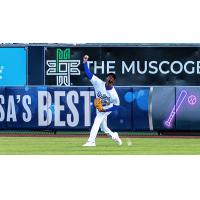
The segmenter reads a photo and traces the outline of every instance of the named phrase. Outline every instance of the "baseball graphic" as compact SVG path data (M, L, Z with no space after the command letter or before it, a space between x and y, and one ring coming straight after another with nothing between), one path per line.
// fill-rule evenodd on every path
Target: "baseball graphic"
M197 101L197 100L196 96L192 95L191 94L188 98L188 103L191 105L195 105Z

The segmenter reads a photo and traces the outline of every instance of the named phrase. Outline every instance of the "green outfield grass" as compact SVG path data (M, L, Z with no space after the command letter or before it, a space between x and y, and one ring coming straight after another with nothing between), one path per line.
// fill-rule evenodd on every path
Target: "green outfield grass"
M116 145L111 139L107 138L97 138L96 147L82 147L81 145L86 141L86 137L75 138L71 138L39 137L0 137L0 154L3 155L189 155L200 155L200 138L193 139L185 138L123 138L123 145L121 146Z

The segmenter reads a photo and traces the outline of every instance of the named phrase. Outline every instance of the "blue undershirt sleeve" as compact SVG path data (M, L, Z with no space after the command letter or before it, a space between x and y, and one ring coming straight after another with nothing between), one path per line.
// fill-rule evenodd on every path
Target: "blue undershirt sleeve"
M84 69L86 74L90 81L92 79L93 75L90 71L87 63L88 62L84 63Z

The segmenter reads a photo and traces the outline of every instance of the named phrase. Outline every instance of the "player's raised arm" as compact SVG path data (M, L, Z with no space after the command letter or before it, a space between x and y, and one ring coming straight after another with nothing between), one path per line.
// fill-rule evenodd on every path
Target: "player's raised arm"
M83 57L84 69L86 74L90 81L92 79L93 75L90 71L88 65L87 60L88 62L89 57L90 56L86 55Z

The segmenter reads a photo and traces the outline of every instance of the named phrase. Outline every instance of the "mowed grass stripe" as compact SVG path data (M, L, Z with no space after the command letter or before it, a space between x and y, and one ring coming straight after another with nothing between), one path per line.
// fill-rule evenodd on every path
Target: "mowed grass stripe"
M97 146L95 147L82 147L81 145L86 141L87 137L65 138L34 137L0 137L0 154L3 155L200 155L200 139L198 138L193 139L187 138L123 138L123 145L119 146L112 141L111 139L107 138L97 138L96 142Z

